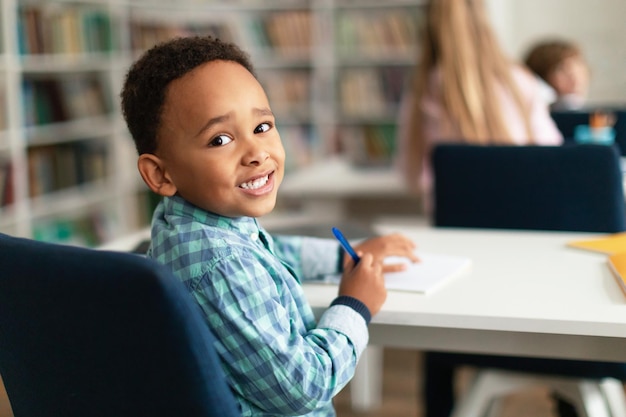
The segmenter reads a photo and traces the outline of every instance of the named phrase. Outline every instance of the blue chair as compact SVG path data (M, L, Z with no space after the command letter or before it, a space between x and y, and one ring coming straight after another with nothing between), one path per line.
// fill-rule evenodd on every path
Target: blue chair
M612 233L626 230L625 206L622 187L623 179L618 151L614 147L601 145L531 146L492 146L444 145L433 150L434 194L434 225L442 227L457 227L601 232Z
M241 415L222 371L214 345L215 339L197 307L182 284L163 267L148 259L134 254L102 251L41 242L0 234L0 371L15 415L27 417L112 417L162 416L233 417Z
M561 132L564 138L566 143L570 143L574 141L574 132L577 125L588 125L590 115L594 109L584 109L582 110L571 110L553 111L550 113L558 128ZM614 126L615 132L615 142L619 148L622 156L626 156L626 109L620 109L602 108L614 113L616 117L616 122Z
M528 146L495 146L441 145L434 149L432 159L434 174L434 225L440 227L457 227L578 231L610 233L626 231L626 214L619 155L615 147L600 145L577 145L554 147ZM546 382L548 376L574 378L586 381L626 380L626 365L618 363L435 352L425 352L425 387L426 417L445 417L450 415L454 401L452 385L455 369L463 365L508 371L504 378L492 377L491 390L482 387L474 397L463 397L455 412L462 416L483 415L473 413L493 400L483 397L488 394L493 396L509 382L530 374L543 377ZM623 408L623 389L613 393L618 396L616 409ZM582 400L576 404L581 414L588 412L588 405ZM495 375L481 370L478 377ZM477 400L476 395L484 396Z

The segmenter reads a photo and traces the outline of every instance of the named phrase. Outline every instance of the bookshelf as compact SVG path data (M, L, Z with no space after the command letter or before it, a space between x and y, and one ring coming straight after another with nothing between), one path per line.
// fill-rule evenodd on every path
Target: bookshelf
M314 2L299 0L257 1L232 2L184 2L171 6L161 3L149 10L135 3L131 13L132 43L138 51L158 40L185 33L211 33L239 44L250 54L261 82L265 87L277 119L288 156L287 169L294 170L331 155L341 154L361 166L389 165L394 148L395 126L398 102L405 87L408 71L416 64L418 31L426 0L394 0L383 2L372 0L318 0Z
M135 166L135 150L121 117L118 98L125 72L133 59L152 44L178 35L211 34L240 44L250 55L269 96L287 152L287 169L293 172L331 156L342 156L359 166L388 166L393 152L397 106L410 68L416 64L418 27L425 0L316 0L242 0L235 2L188 0L174 3L158 0L0 0L0 232L83 245L98 245L148 225L154 199L139 178Z
M140 226L134 213L140 198L138 181L127 181L126 166L120 161L130 161L131 144L125 144L116 95L124 68L128 61L122 29L126 26L125 7L106 0L64 1L28 1L2 0L1 16L2 28L1 46L2 54L0 96L0 179L0 232L92 247Z
M392 2L372 2L366 7L356 2L343 2L338 4L335 11L337 24L335 63L337 80L335 89L338 118L336 122L338 137L343 139L342 145L353 163L358 166L388 166L395 151L396 122L401 95L406 90L408 73L417 64L418 48L417 44L419 28L422 23L424 2Z

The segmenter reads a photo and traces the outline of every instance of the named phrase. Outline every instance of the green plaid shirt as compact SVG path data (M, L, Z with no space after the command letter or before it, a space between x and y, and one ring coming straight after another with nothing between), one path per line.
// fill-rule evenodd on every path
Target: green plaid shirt
M148 255L171 269L181 279L200 306L217 338L217 348L229 383L240 405L243 416L336 416L331 400L352 378L358 360L368 341L367 324L362 315L347 305L333 305L327 309L317 324L301 287L301 279L318 279L324 275L338 272L339 252L337 242L327 239L280 236L272 237L252 218L227 218L199 209L179 197L164 198L155 211L152 226L152 244Z

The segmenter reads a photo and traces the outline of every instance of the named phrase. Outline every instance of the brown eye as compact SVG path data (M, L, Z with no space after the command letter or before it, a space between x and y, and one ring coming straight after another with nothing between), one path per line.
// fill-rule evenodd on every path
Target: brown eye
M263 123L261 124L255 128L254 133L263 133L269 131L271 128L272 127L270 123Z
M219 135L212 139L208 146L217 147L223 146L233 141L232 140L229 136L223 135Z

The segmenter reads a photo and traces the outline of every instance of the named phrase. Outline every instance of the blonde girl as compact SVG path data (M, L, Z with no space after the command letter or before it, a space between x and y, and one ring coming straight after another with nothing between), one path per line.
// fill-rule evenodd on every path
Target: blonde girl
M427 9L426 25L421 38L421 58L417 64L410 88L404 98L399 121L399 165L411 189L424 193L427 201L431 182L429 160L432 147L438 143L455 142L478 144L560 144L563 138L549 115L547 104L542 97L538 82L528 70L509 59L502 51L490 24L483 0L431 0Z

